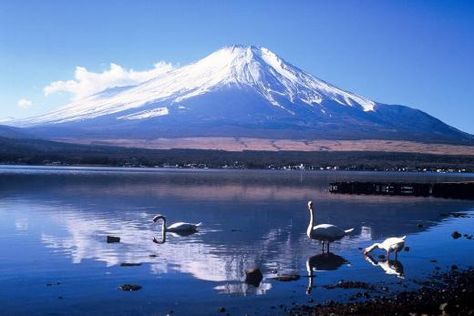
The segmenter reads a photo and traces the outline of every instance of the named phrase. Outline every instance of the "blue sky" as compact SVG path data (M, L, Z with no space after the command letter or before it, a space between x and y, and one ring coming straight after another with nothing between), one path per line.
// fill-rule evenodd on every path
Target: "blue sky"
M47 112L79 95L55 90L46 97L44 89L53 82L72 80L77 66L85 67L88 72L100 73L109 69L111 62L120 65L129 76L127 70L144 71L153 68L155 63L162 61L176 65L182 65L201 58L221 47L233 44L249 44L267 47L291 63L322 79L342 88L383 103L408 105L423 110L460 129L474 134L474 2L465 1L228 1L30 1L15 0L0 2L0 119L7 117L19 118Z

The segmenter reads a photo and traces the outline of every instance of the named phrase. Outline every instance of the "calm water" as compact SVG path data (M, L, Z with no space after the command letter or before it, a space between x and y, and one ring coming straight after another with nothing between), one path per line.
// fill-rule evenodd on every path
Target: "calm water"
M315 302L324 302L330 299L344 301L359 290L326 289L324 285L333 284L341 279L365 281L394 290L413 288L437 266L446 271L453 263L460 267L474 265L474 240L451 238L451 231L474 234L474 202L433 198L338 195L327 193L328 181L351 179L364 180L409 179L413 181L474 180L474 175L404 174L325 172L137 170L76 168L0 167L0 304L3 314L52 314L56 315L85 314L176 314L217 314L217 308L222 306L231 314L276 314L284 312L277 306ZM353 235L331 245L332 257L321 257L319 244L306 238L305 232L309 218L305 203L310 199L316 202L316 221L336 224L343 228L355 227ZM387 237L406 235L410 251L401 253L398 261L368 262L358 249ZM167 215L168 222L183 221L204 223L199 232L189 236L168 235L164 244L152 243L153 236L160 237L159 227L153 226L151 220L156 213ZM244 283L245 269L259 267L265 277L258 287ZM302 276L298 281L283 282L272 279L276 274L296 273ZM124 283L140 284L143 288L136 292L122 292L117 288ZM122 242L118 244L106 244L106 235L121 236ZM449 212L467 212L468 218L449 217ZM307 261L315 270L312 279L307 277ZM125 263L142 263L134 267L120 267ZM378 261L379 252L372 256Z

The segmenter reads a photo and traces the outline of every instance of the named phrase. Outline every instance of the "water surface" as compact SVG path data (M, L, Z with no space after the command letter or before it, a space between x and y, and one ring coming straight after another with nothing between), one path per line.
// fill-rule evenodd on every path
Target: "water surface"
M220 306L232 314L271 314L284 313L279 306L331 300L345 301L360 290L328 289L324 287L340 280L355 280L368 282L394 290L413 288L437 267L443 271L455 264L461 268L474 264L474 241L465 238L453 239L450 234L455 230L470 234L474 234L474 201L416 197L372 196L330 194L327 189L330 181L355 180L394 180L419 181L474 180L473 174L413 174L405 173L242 171L90 168L5 167L0 167L0 247L2 256L0 262L0 302L3 314L151 314L215 314ZM310 217L305 205L309 199L315 202L317 223L332 223L344 228L355 228L351 236L331 245L332 256L322 256L319 243L307 239L305 232ZM388 237L406 235L410 251L401 253L397 261L381 260L376 252L371 259L363 257L360 249ZM153 237L160 238L159 228L150 221L156 213L164 214L169 222L184 221L204 223L198 233L188 236L167 235L164 244L152 243ZM264 278L258 287L245 283L245 269L260 268ZM283 283L272 278L279 274L299 274L301 279ZM117 288L124 283L140 284L143 288L136 292L122 292ZM106 244L106 235L121 236L121 244ZM139 267L121 267L120 263L141 263ZM451 212L465 212L467 217L450 217Z

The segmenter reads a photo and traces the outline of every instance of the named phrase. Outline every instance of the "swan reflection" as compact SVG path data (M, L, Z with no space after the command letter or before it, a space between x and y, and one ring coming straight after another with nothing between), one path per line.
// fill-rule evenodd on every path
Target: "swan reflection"
M166 239L167 234L171 235L171 236L179 238L180 237L184 237L192 235L198 232L196 231L188 231L172 232L168 232L162 229L161 232L161 234L159 238L153 237L153 239L152 241L157 244L163 244L166 242L167 238Z
M306 262L306 268L308 276L308 285L306 293L311 294L313 286L314 271L328 271L335 270L339 269L342 265L349 264L349 262L344 258L338 255L336 255L330 252L327 252L309 257Z
M365 255L365 259L374 266L378 266L383 269L386 274L391 275L395 275L400 278L404 280L404 268L402 263L398 260L397 259L393 260L387 259L381 260L377 260L371 256L369 255Z

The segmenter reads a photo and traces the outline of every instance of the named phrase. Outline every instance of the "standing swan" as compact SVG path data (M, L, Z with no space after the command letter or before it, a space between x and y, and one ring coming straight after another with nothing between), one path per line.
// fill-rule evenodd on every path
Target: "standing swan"
M174 223L169 226L166 225L166 217L160 214L154 217L153 220L155 223L161 219L163 222L163 231L166 232L185 233L189 233L196 232L198 227L202 224L201 223L195 224L183 222L180 222Z
M310 221L307 230L307 235L309 238L321 241L322 245L322 250L324 253L324 244L327 243L327 252L329 252L329 243L337 240L341 239L348 234L353 231L353 228L347 230L343 230L336 226L331 224L321 224L314 226L315 218L313 206L313 202L309 200L308 204L308 208L310 212Z
M386 251L387 261L389 257L390 252L395 252L395 258L397 258L397 256L398 252L404 248L406 235L401 237L391 237L386 239L381 243L375 243L369 247L365 248L364 250L364 254L366 255L370 252L376 248L382 249Z

